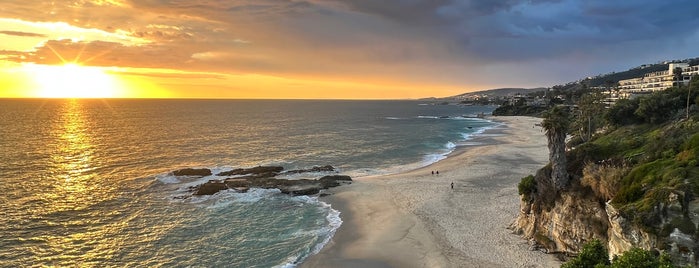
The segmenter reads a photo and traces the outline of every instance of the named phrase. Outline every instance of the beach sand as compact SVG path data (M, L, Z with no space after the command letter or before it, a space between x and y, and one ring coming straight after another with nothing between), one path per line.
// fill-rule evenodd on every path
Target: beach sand
M329 243L317 254L308 258L300 267L559 267L561 263L553 256L537 251L531 251L527 242L507 228L516 218L519 208L517 185L522 177L532 174L547 163L546 139L540 127L534 126L542 119L527 117L491 117L490 119L504 124L471 141L471 145L460 147L445 159L427 167L404 173L382 176L357 178L353 184L332 189L332 195L321 198L340 211L343 223ZM440 175L432 175L430 171L439 171ZM454 188L449 187L453 181Z

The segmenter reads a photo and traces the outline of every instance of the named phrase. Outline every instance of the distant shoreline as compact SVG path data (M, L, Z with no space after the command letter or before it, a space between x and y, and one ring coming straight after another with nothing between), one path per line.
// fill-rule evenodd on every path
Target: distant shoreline
M504 125L488 130L469 142L473 145L460 146L445 159L431 165L403 173L358 178L354 184L333 189L331 195L320 199L340 211L343 223L329 243L316 255L310 257L299 267L543 267L557 267L561 264L552 256L536 251L530 251L527 242L506 228L514 221L519 210L519 197L517 193L517 184L520 178L533 173L547 162L546 140L539 127L533 126L541 119L529 117L487 117ZM430 171L439 171L440 175L432 175ZM454 189L449 188L454 181Z

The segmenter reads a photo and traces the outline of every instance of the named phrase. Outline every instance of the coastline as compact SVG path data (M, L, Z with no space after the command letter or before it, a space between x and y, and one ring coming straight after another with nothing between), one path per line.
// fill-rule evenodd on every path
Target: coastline
M403 173L357 178L353 184L332 189L332 195L320 199L340 212L344 222L332 238L318 254L309 257L298 267L559 267L561 263L553 256L536 251L530 251L528 243L507 228L515 219L519 210L519 198L516 185L522 177L532 174L539 168L546 164L548 155L545 136L539 127L533 127L541 119L528 117L488 117L504 125L486 131L470 141L471 145L459 147L446 158L429 166ZM431 175L432 170L440 171L440 175ZM450 188L450 182L454 182L454 189Z

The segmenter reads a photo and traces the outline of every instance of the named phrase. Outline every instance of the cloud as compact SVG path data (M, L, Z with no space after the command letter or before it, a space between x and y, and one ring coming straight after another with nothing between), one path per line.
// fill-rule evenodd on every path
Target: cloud
M83 64L99 66L110 66L139 67L145 68L150 67L180 67L185 65L190 56L187 52L182 49L172 49L172 47L148 45L140 46L129 46L119 43L102 41L80 42L82 41L74 42L65 38L64 40L51 40L45 43L34 51L26 52L22 52L21 55L14 55L16 61L23 62L29 62L41 64L62 64L66 62L73 62Z
M32 27L39 28L60 25L90 30L90 39L81 39L71 30L58 35L33 29L0 28L8 38L43 38L42 44L20 53L0 52L5 58L20 62L58 63L57 53L67 60L85 60L94 65L145 68L167 68L238 74L249 73L277 76L329 77L334 79L403 81L453 85L492 84L496 86L537 86L569 81L586 76L659 60L697 56L694 47L699 38L699 5L693 0L662 1L552 0L243 0L217 1L169 0L80 0L65 4L53 4L49 1L5 0L0 18L15 18L34 23Z
M27 32L15 31L0 31L0 34L16 36L27 37L47 37L47 35L43 34Z

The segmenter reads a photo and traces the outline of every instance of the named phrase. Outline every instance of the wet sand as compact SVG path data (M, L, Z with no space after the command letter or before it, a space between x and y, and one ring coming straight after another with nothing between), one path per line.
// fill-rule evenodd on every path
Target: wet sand
M391 175L359 178L351 185L334 188L331 195L321 199L340 211L343 224L332 239L319 254L310 257L299 267L559 267L561 263L553 256L530 250L527 242L507 229L517 216L519 208L517 185L522 177L532 174L547 163L546 139L540 127L534 126L542 119L527 117L490 117L494 121L504 123L499 127L486 131L483 135L472 140L469 145L460 147L445 159L429 166L409 172ZM432 175L430 171L439 171L440 175Z

